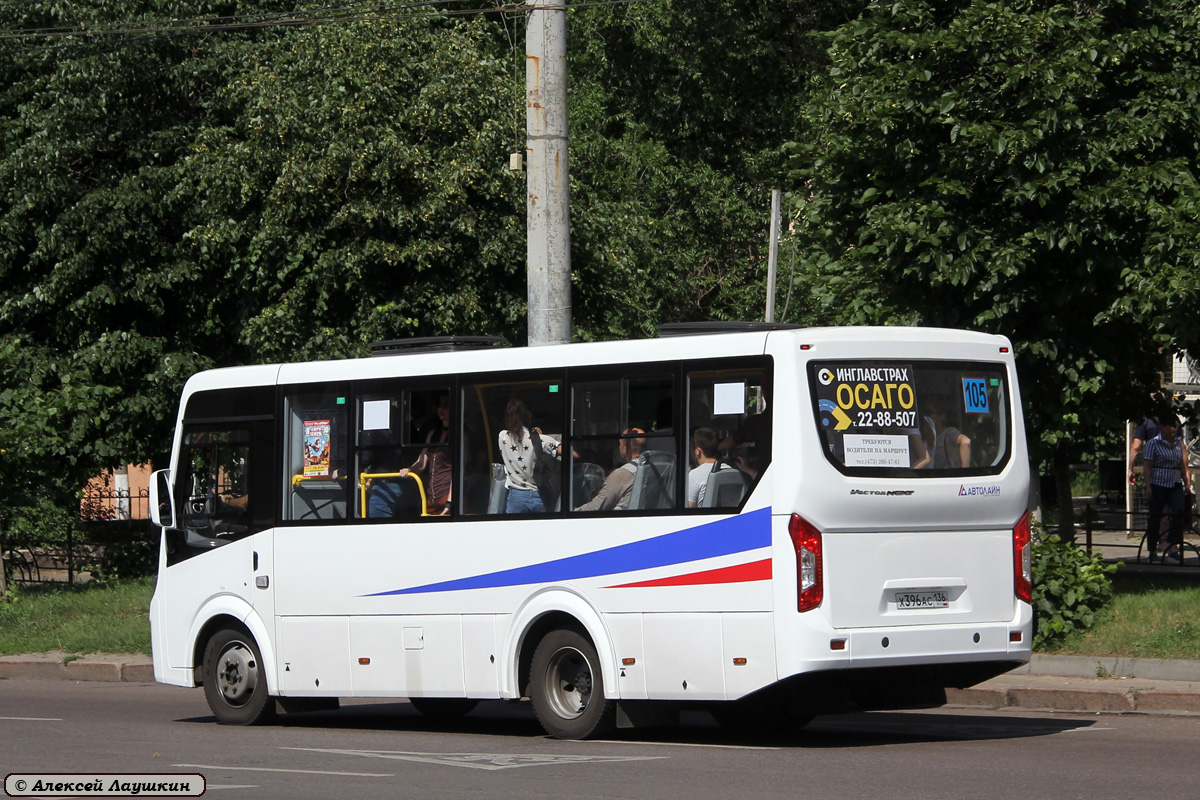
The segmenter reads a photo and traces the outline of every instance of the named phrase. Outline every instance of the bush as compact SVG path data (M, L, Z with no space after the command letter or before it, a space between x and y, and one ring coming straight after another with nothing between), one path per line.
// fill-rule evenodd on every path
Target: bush
M1046 536L1036 537L1032 550L1033 606L1035 617L1034 649L1039 649L1077 630L1085 630L1094 624L1100 611L1109 603L1113 595L1112 575L1118 566L1105 564L1098 554L1089 555L1075 543L1056 536Z
M148 524L133 524L127 526L121 536L112 536L104 537L103 557L93 569L93 579L105 583L120 579L136 578L152 576L157 568L159 549L158 528L151 529ZM96 541L102 537L95 536Z

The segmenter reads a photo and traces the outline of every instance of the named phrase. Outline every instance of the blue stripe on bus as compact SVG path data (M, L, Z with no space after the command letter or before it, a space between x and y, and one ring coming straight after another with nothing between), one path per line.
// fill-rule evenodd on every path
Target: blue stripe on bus
M521 567L436 583L364 595L370 597L494 588L540 583L551 583L618 574L697 561L759 549L771 545L770 508L766 508L680 531L597 551Z

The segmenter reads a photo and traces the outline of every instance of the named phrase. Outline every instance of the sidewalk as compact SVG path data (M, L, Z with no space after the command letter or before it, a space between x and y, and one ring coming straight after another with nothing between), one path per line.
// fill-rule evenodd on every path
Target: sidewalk
M948 706L1096 713L1200 714L1200 662L1096 657L1034 655L1031 664L968 689L947 689ZM154 682L151 658L141 655L90 655L68 661L63 653L50 653L38 656L0 656L0 679L26 679L120 682Z
M1080 712L1200 714L1200 662L1175 660L1130 659L1110 657L1048 656L1035 654L1030 664L970 688L946 690L948 705L979 707Z

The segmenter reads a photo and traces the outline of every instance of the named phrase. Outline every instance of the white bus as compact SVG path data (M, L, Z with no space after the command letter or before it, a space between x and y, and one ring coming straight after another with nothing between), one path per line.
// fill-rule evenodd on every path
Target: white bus
M669 721L679 708L703 706L725 724L800 725L817 714L860 708L929 706L943 701L945 687L973 685L1029 660L1032 618L1026 441L1011 345L1003 336L922 328L802 328L745 324L737 332L695 333L685 325L658 339L525 348L407 349L379 358L217 369L193 376L183 393L169 469L155 474L152 507L163 532L151 618L155 680L203 690L218 722L253 725L285 710L335 706L338 698L407 698L426 715L463 714L483 699L529 699L544 729L559 738L597 737L617 726ZM520 473L529 437L507 439L513 412L522 428L538 430L543 454L535 471ZM703 458L704 488L703 499L689 498L689 476ZM715 463L694 443L716 441Z

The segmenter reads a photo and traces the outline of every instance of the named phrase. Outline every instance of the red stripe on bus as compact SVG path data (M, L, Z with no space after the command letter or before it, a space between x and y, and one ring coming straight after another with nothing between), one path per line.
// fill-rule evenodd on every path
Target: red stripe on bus
M755 562L693 573L612 586L607 588L638 588L699 585L769 580L772 575L770 558Z

